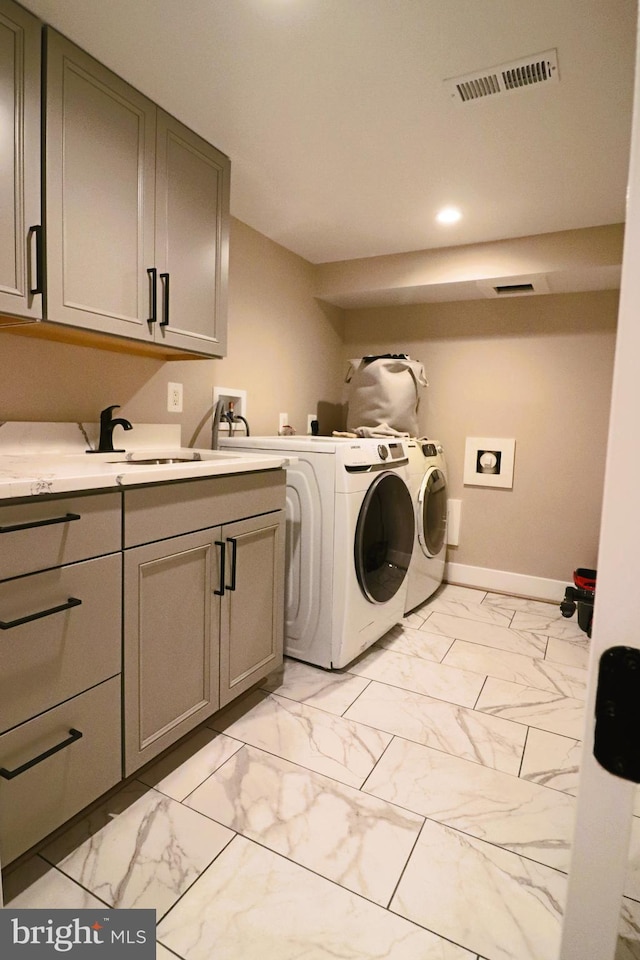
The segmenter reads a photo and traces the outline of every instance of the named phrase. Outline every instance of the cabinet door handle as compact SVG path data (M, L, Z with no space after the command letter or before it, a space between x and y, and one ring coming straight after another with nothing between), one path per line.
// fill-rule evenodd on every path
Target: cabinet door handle
M16 524L0 527L0 534L9 533L42 526L69 522L82 519L80 515L72 513L68 513L63 516Z
M237 546L237 542L235 538L227 538L227 542L231 544L232 548L231 567L231 583L226 585L226 588L231 591L236 591L236 576Z
M151 315L147 322L150 323L156 323L157 319L157 268L147 268L147 273L150 278L150 297Z
M35 266L35 286L30 288L29 293L35 295L43 293L43 240L42 225L34 225L29 228L29 237L34 236L36 241L35 256L32 262L32 273Z
M213 593L219 596L223 596L225 591L225 560L226 544L222 541L215 541L215 545L221 547L220 574L220 589L214 590Z
M82 600L74 597L69 597L65 603L26 616L12 621L4 621L0 620L0 630L7 630L32 621L42 618L73 608L82 604Z
M169 326L169 311L170 289L170 277L169 273L160 273L159 276L162 281L163 279L164 289L163 318L160 322L160 326Z
M0 775L5 779L12 779L38 764L54 754L68 746L83 737L83 733L71 727L68 732L69 737L53 747L18 767L12 770L2 767L0 770Z

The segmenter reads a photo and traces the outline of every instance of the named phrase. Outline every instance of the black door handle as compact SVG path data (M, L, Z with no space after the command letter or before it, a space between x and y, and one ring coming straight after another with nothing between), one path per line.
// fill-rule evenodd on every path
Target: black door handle
M231 583L226 585L230 591L236 591L236 578L237 556L237 541L233 538L227 538L227 542L231 544L232 548L231 569Z
M34 225L29 228L29 236L35 236L36 240L35 268L36 278L35 287L30 288L29 293L32 295L43 294L43 236L42 225Z
M157 268L147 268L147 273L150 279L150 295L151 315L147 322L150 323L156 323L157 319Z
M160 273L159 277L163 280L164 286L163 318L160 322L160 326L169 326L169 311L170 289L170 277L169 273Z
M213 591L214 595L223 596L225 591L225 560L226 544L222 541L215 541L216 546L220 546L221 550L220 575L220 588Z

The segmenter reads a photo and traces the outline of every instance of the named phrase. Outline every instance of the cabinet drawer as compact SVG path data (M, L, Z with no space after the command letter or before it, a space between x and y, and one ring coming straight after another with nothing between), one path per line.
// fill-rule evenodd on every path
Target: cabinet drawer
M284 470L275 470L154 485L124 490L124 532L125 548L170 537L281 509L285 506L285 486L286 474Z
M0 733L11 728L121 671L121 555L112 555L0 583Z
M118 551L121 547L121 496L119 492L59 498L29 499L0 506L0 580Z
M0 736L0 769L14 771L36 759L34 764L10 779L0 775L0 857L4 866L47 835L121 780L120 708L120 677L115 677ZM57 746L71 740L67 745L43 759L38 759ZM83 737L74 740L70 731L79 731Z

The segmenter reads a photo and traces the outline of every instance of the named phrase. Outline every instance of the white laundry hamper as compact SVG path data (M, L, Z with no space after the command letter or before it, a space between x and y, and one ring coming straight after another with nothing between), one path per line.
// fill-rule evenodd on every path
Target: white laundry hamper
M418 436L418 410L420 399L420 389L428 386L423 365L403 354L389 355L367 356L351 360L345 381L348 385L347 431L364 437L373 436Z

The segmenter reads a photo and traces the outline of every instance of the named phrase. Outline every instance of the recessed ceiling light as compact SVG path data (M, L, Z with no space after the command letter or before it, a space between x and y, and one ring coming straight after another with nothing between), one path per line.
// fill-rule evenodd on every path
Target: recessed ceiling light
M452 207L445 207L437 214L436 218L439 223L446 224L451 224L460 220L462 216L461 212L458 208Z

